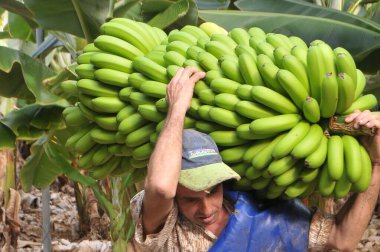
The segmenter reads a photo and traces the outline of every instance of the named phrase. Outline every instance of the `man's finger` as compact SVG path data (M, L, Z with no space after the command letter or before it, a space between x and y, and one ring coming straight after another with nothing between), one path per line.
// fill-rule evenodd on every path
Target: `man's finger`
M206 74L203 72L198 72L194 74L193 74L190 79L190 81L194 82L195 83L201 79L202 79L204 78Z
M346 115L345 122L349 123L353 121L361 112L360 110L355 110L354 112L347 116Z
M183 67L180 67L177 71L176 73L171 80L169 84L169 85L173 83L177 83L178 81L181 77L183 73L184 69Z

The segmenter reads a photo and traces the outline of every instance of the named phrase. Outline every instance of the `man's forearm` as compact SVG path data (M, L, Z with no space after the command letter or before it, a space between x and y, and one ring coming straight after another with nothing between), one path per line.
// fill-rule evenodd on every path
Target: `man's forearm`
M150 159L148 167L148 172L146 180L146 189L151 189L155 190L166 198L174 198L179 177L181 165L182 151L182 133L184 124L185 112L182 108L178 109L174 108L168 112L166 120Z
M370 220L378 198L380 187L380 168L378 163L377 166L373 166L373 171L371 183L366 191L352 196L339 212L336 217L336 223L332 229L329 241L329 247L335 248L344 251L351 251L356 247L368 225L369 220Z

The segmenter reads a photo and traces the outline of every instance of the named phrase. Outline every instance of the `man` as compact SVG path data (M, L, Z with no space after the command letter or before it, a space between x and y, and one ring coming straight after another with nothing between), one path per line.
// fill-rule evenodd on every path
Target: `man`
M369 152L373 163L372 183L365 192L357 194L349 200L335 218L328 218L316 213L311 220L311 215L301 207L298 200L284 201L279 205L260 210L260 204L246 194L235 194L225 191L222 182L231 179L239 179L238 175L226 165L222 163L215 144L207 135L191 130L183 130L185 114L190 105L195 83L206 75L190 67L178 71L169 84L167 90L167 98L169 105L165 126L161 132L149 162L147 176L145 182L145 190L136 195L131 202L133 216L137 223L134 242L138 244L143 251L216 251L306 251L308 246L312 249L327 249L332 248L348 252L355 248L368 224L379 193L380 183L380 129L373 138L363 138L363 143ZM355 127L363 126L380 128L380 117L367 111L356 111L345 119L349 122L354 122Z

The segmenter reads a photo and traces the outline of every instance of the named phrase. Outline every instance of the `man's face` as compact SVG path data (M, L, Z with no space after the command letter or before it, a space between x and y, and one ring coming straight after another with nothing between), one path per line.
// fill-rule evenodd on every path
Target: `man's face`
M223 187L221 183L204 191L196 192L188 189L178 184L176 196L176 201L178 205L180 213L181 213L188 219L193 223L198 224L204 226L208 226L213 224L220 220L222 211L223 195Z

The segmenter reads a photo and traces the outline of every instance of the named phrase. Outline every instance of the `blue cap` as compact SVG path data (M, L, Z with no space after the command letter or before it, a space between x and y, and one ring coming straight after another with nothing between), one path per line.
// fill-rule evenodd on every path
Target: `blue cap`
M229 179L234 179L239 180L240 176L231 168L223 162L216 145L212 138L208 135L194 130L187 129L183 131L182 148L182 164L179 182L180 184L189 189L195 191L201 191L211 187Z

